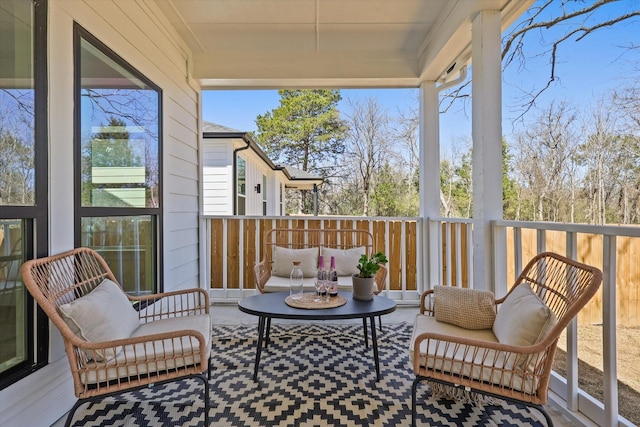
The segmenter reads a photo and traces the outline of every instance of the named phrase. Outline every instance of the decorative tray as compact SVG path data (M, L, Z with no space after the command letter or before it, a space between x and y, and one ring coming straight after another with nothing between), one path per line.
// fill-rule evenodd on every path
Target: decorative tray
M341 295L331 296L328 301L325 296L320 297L322 301L313 301L317 298L315 293L303 293L302 298L297 300L288 295L284 301L288 305L295 308L308 309L325 309L338 307L344 305L346 302L346 298Z

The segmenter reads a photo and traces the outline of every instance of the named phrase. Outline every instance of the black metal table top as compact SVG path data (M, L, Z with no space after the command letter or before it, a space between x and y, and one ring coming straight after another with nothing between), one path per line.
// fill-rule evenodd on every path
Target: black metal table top
M351 292L339 292L347 300L345 304L339 307L323 309L311 309L295 308L286 304L285 299L289 294L289 292L272 293L260 294L245 298L238 302L239 309L243 312L261 317L306 320L326 320L362 318L379 316L393 312L396 308L396 302L383 296L375 295L371 301L364 301L353 299Z

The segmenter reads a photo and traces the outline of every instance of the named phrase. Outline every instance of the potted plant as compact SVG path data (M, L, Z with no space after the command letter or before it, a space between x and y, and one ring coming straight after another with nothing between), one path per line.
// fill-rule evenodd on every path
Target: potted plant
M381 264L385 264L389 261L386 256L381 252L379 251L368 257L364 254L361 256L357 265L358 273L354 273L352 278L353 288L353 298L359 300L368 301L373 299L375 284L375 276L380 268Z

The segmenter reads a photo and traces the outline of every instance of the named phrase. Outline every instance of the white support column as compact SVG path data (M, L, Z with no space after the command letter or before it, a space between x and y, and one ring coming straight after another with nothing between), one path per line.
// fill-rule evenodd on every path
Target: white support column
M422 269L425 273L422 280L423 286L431 287L439 281L440 251L438 250L437 225L431 225L428 219L440 217L440 149L439 126L439 98L435 80L421 83L420 90L420 127L419 136L420 150L419 154L420 160L419 176L420 198L420 217L424 218L422 231L426 249L422 252Z
M494 278L491 221L502 218L502 170L501 87L501 19L499 11L482 11L472 21L472 63L473 71L472 94L473 190L474 253L473 272L474 288L485 289L493 290Z

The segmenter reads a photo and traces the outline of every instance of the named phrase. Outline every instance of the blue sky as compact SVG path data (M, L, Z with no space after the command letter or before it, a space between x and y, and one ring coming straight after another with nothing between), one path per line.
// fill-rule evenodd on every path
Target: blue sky
M632 84L640 78L640 19L636 18L595 32L579 42L569 41L559 48L556 69L556 83L539 99L538 106L545 107L552 101L565 101L585 111L601 97L609 93L614 88ZM255 118L279 106L279 97L276 90L240 91L222 90L218 91L204 91L203 96L203 119L244 131L256 131ZM515 66L509 67L503 76L503 133L509 141L510 135L523 127L523 122L513 122L520 114L517 101L525 91L545 84L550 72L548 55L542 55L543 49L539 41L544 37L550 40L556 33L552 30L544 33L530 33L526 46L528 58L525 69ZM348 113L348 99L375 97L391 116L414 105L416 89L341 89L343 100L339 106L341 112ZM441 143L445 147L457 140L470 140L471 129L469 113L470 107L459 104L446 114L442 114L440 123ZM624 0L602 7L595 18L610 16L640 7L639 0ZM525 122L533 117L535 110L524 116ZM631 44L639 47L633 50L625 49Z

